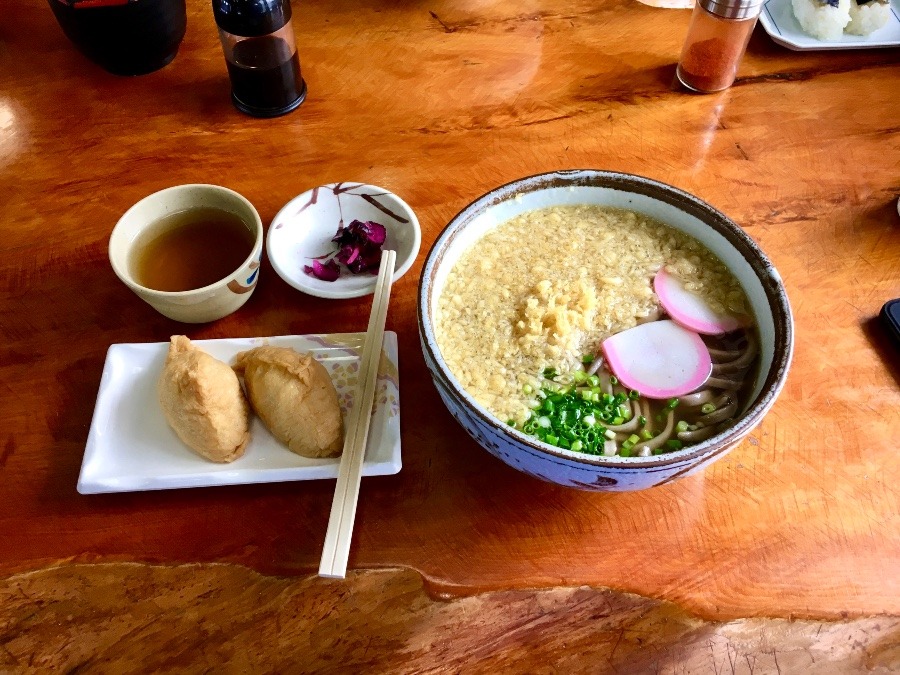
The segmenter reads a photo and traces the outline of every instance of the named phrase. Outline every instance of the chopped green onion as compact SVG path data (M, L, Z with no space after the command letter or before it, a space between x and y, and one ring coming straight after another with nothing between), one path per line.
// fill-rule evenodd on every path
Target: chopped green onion
M609 380L612 385L617 385L619 382L618 378L614 376L610 376L610 378Z
M508 425L515 428L516 426L516 422L514 419L510 419L506 421Z
M523 393L527 395L529 395L533 393L533 387L529 384L525 384L523 387Z
M667 403L667 409L672 410L673 410L677 407L679 403L679 399L677 398L671 398Z
M626 443L623 443L623 445L619 453L621 457L629 457L632 455L631 450L631 446L626 447Z
M629 393L628 397L632 400L636 400L640 398L640 393L636 390L631 390Z
M666 441L665 446L671 451L676 451L682 449L683 445L681 441L675 439Z
M596 387L598 386L600 381L598 377L595 375L590 375L587 380L591 387Z
M595 358L593 354L587 354L583 355L581 360L583 364L590 364L593 362Z
M675 429L676 427L676 432L680 433L688 430L688 424L686 421L682 420L677 423Z
M645 429L640 432L641 439L646 440L651 440L653 437L653 433L649 430Z
M635 434L631 434L627 440L632 446L640 441L640 437Z
M657 448L652 451L653 456L654 455L660 455L664 452L662 448Z
M607 429L604 433L605 438L609 440L615 440L616 434L611 430Z
M647 422L647 418L645 416L641 415L640 417L639 415L639 425L641 426L645 426Z
M549 367L544 369L542 374L546 379L551 379L557 376L558 374L555 368Z
M605 428L612 423L621 424L632 414L627 393L606 394L597 387L590 386L591 376L585 375L582 369L563 374L555 381L546 381L540 388L532 385L532 393L528 396L535 409L525 422L518 425L524 432L549 444L593 455L615 455L617 450L616 435Z
M711 403L706 403L701 406L701 413L706 414L713 413L716 409L715 405Z
M615 426L622 425L620 424L624 423L624 419L621 417L614 417L612 420L612 425Z

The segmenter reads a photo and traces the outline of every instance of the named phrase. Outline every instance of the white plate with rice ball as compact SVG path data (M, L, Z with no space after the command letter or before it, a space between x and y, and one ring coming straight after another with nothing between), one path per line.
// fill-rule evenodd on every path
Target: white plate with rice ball
M792 0L769 0L764 5L760 18L760 22L773 41L789 49L797 51L883 48L900 46L900 0L890 0L887 10L888 15L886 24L867 35L855 35L847 32L846 28L837 40L822 40L804 32L792 9ZM817 0L800 0L809 3L816 3Z

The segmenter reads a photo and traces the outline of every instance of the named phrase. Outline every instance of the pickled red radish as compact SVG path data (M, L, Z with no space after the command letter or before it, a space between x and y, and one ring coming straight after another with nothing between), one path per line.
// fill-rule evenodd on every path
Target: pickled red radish
M735 316L728 314L722 314L715 312L703 298L686 290L678 279L663 268L656 275L654 281L654 289L664 310L676 322L684 327L702 334L721 334L735 330L741 326L741 321Z
M709 352L701 337L695 332L687 329L670 320L661 320L640 325L612 336L602 343L602 349L609 367L622 385L650 398L663 399L680 396L692 392L704 384L711 374L712 364Z

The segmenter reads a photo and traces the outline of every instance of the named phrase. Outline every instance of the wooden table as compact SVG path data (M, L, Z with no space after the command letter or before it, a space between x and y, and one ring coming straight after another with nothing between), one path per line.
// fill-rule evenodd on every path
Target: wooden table
M621 1L295 3L295 27L310 98L295 113L273 120L252 119L235 111L208 1L190 0L188 34L173 64L139 79L110 76L76 53L40 0L9 0L0 29L0 410L0 672L75 669L110 671L185 670L371 672L886 672L900 668L900 359L874 318L885 301L900 294L900 116L900 49L795 53L776 46L758 26L734 87L718 95L692 96L671 84L690 13ZM644 493L581 493L541 483L496 461L469 439L441 405L420 353L415 316L417 281L425 253L452 215L484 191L517 177L560 168L605 168L650 176L696 194L739 222L770 256L785 280L796 318L796 355L787 384L773 410L743 445L701 474ZM178 332L198 339L362 330L370 300L327 301L301 295L279 279L265 260L256 294L240 312L209 325L185 326L162 318L119 283L107 262L107 239L118 217L140 197L174 184L213 181L249 197L267 223L287 200L313 186L340 180L364 181L394 190L415 208L423 227L423 250L414 268L396 285L387 327L400 335L403 470L398 476L364 479L347 582L315 577L334 485L327 481L88 496L74 490L106 352L111 343L161 341Z

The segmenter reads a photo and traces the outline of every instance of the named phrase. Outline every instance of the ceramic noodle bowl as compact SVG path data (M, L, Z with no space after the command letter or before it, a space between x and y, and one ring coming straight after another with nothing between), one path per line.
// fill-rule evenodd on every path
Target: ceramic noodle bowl
M418 324L425 361L440 396L450 413L485 450L515 469L555 484L588 490L627 491L654 487L702 469L734 448L764 418L784 384L793 353L793 321L789 304L780 276L760 248L733 221L698 198L663 183L628 174L591 170L579 170L543 174L520 179L495 189L475 200L454 217L436 240L425 262L418 292ZM547 207L584 204L628 209L660 221L700 241L726 265L741 284L756 320L760 344L760 364L747 401L731 425L705 441L672 452L644 457L589 455L549 445L508 425L474 400L446 365L436 338L434 321L437 304L449 273L460 257L475 241L498 225L526 212Z

